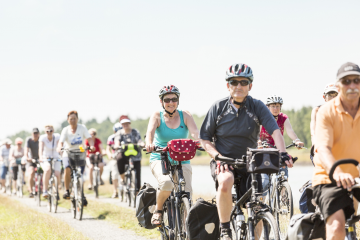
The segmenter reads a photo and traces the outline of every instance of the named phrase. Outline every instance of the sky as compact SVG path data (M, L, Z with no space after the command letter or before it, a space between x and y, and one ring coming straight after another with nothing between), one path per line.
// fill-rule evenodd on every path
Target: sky
M250 93L253 97L265 101L268 95L276 94L283 97L285 109L319 105L323 102L322 95L325 85L335 81L338 68L344 63L350 61L360 64L360 41L359 18L360 1L355 0L339 1L326 0L312 1L305 0L299 1L211 1L176 1L154 0L150 1L90 0L71 1L19 0L19 1L0 1L0 100L1 104L0 139L22 130L30 131L34 127L42 128L48 124L59 126L70 110L77 110L84 121L93 118L101 121L108 117L114 121L122 114L128 114L132 119L149 117L153 112L161 109L157 94L162 86L174 84L181 90L180 108L199 115L205 114L215 101L228 95L224 77L228 67L235 63L245 63L253 69L254 78L253 88Z

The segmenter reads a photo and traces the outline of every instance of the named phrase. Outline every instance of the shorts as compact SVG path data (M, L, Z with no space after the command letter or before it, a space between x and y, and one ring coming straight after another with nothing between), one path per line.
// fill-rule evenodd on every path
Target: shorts
M325 220L339 210L343 209L345 215L345 219L350 218L355 211L353 201L350 197L348 191L342 187L338 187L334 184L320 184L322 185L317 185L313 187L313 198L315 202L319 207L322 214ZM360 189L354 189L354 196L356 199L360 199Z
M234 168L233 170L229 169L229 171L233 173L234 177L234 183L237 182L239 183L239 191L237 194L240 196L244 195L251 187L251 177L250 173L247 172L246 168L240 169L236 169ZM269 186L269 176L266 174L256 174L256 176L258 183L258 192L260 193L264 193L261 195L265 196L267 193L266 189L267 190ZM217 167L216 161L212 159L210 163L211 175L213 179L215 182L215 187L217 191L218 185L217 176L215 173L215 171Z
M162 169L161 160L156 160L150 163L150 168L152 173L156 179L158 183L158 188L162 191L172 191L174 187L174 185L170 178L170 175L163 175L162 173ZM185 188L185 192L190 192L190 197L192 194L192 168L190 164L183 164L182 166L184 178L186 183ZM177 172L176 172L173 177L175 183L176 181L177 183Z
M40 162L41 167L43 170L48 169L50 169L51 165L50 166L50 162L46 161L42 162ZM61 171L61 162L57 161L54 164L54 171L59 172Z
M69 162L69 158L67 156L63 156L62 159L63 167L64 169L69 168L70 168ZM83 175L85 168L85 166L81 166L80 169L81 167L81 172Z
M3 164L1 164L0 169L0 177L3 181L6 177L6 175L8 171L8 166L6 166Z
M119 173L118 169L117 162L116 160L111 160L110 163L112 175L112 179L118 179L119 177Z

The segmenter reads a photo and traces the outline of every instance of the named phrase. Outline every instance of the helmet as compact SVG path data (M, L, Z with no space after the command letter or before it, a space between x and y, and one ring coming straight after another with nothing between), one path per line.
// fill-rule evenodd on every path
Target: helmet
M118 130L122 129L122 125L118 122L116 123L115 123L113 127L113 131L116 133Z
M239 63L238 63L230 66L230 67L226 72L225 80L227 81L231 78L238 77L243 77L248 78L251 83L253 82L253 73L251 68L245 64Z
M171 86L164 86L159 92L159 98L162 100L165 95L168 94L172 93L177 95L179 99L180 97L180 93L179 89L175 86L173 85L169 85Z
M266 104L267 106L271 104L278 103L282 105L283 104L283 100L280 96L274 95L272 95L268 97L267 100Z
M338 91L334 83L330 83L325 87L323 95L325 96L326 94L330 92L334 92L338 93Z

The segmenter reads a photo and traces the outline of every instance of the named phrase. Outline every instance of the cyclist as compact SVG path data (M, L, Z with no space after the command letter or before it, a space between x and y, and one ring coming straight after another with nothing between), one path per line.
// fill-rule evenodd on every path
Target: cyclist
M99 153L101 157L102 153L102 143L100 139L98 138L96 138L97 133L96 129L92 128L88 130L94 143L95 150L93 151L89 149L88 151L87 149L87 156L86 160L88 168L89 168L89 174L90 182L88 188L90 191L92 188L93 178L93 174L94 166L90 161L89 155ZM104 183L101 177L102 175L104 165L103 160L98 165L100 169L100 185L104 185ZM85 142L85 146L90 146L88 141L86 138Z
M292 161L289 155L286 153L284 139L274 118L269 110L264 103L259 100L253 98L248 94L253 85L253 73L251 68L244 64L232 64L227 71L225 78L230 96L217 101L212 105L205 118L200 130L200 137L202 145L212 158L218 155L234 158L240 158L246 154L248 147L253 148L257 148L257 140L260 130L260 123L270 133L281 153L281 157L288 167L292 167ZM217 206L220 220L221 232L221 240L227 240L232 239L232 235L230 227L230 216L232 208L232 187L234 183L234 178L241 176L241 194L245 193L247 189L246 182L249 175L245 169L236 169L220 162L212 160L210 164L211 174L216 184L217 192Z
M10 139L6 139L2 142L6 143L0 149L0 164L1 168L0 178L3 194L6 190L5 185L6 180L6 175L8 171L9 165L9 156L12 142Z
M163 111L156 111L150 118L146 135L146 148L148 152L153 151L155 146L166 147L168 141L175 139L188 138L189 130L193 139L198 140L199 131L191 114L187 111L178 109L180 94L179 89L173 85L165 86L160 90L159 95L160 101ZM159 153L152 153L150 157L150 168L158 183L159 192L158 190L156 209L152 217L151 224L156 225L161 224L163 215L162 211L164 202L169 197L174 186L169 175L163 175L162 173L161 158ZM192 192L192 169L190 165L190 161L183 161L182 164L183 174L186 182L185 189L186 192ZM176 164L176 162L169 157L171 164Z
M34 193L32 192L35 182L34 182L36 163L32 163L32 159L39 159L39 154L38 156L39 148L39 139L40 133L38 128L33 128L32 132L32 136L27 138L25 142L25 150L24 155L27 159L27 171L29 186L28 184L29 193L30 191L29 197L32 198L34 197Z
M299 148L304 147L304 143L300 141L300 140L297 136L292 127L289 119L287 115L281 112L282 104L283 104L283 100L280 96L274 95L270 95L267 99L266 105L274 117L277 122L277 124L280 129L281 134L283 135L285 129L288 135L295 143ZM275 146L274 140L270 134L268 133L264 127L261 127L260 136L260 141L266 141L270 144L274 146ZM284 168L285 176L288 177L288 170L286 166Z
M16 147L11 148L10 155L10 159L11 163L10 163L12 168L13 174L13 179L14 189L13 193L17 194L16 193L16 183L18 175L18 171L22 171L24 176L25 169L25 165L23 164L21 164L22 158L24 155L24 148L22 147L23 139L22 139L18 137L15 140ZM19 168L20 165L20 170Z
M46 134L40 136L39 142L40 144L39 148L40 164L44 172L43 175L43 181L44 185L43 192L43 197L48 199L48 192L47 192L50 176L51 178L51 167L50 162L47 161L48 158L52 158L56 160L60 159L59 153L56 150L60 138L60 134L54 132L54 127L51 125L46 125L45 130ZM54 164L54 173L57 179L58 179L58 186L60 182L60 177L61 163L57 160Z
M95 151L94 143L85 125L78 124L78 111L70 111L67 116L67 120L70 126L65 127L62 131L59 142L57 151L60 152L63 147L65 142L67 148L71 149L69 150L79 149L79 146L83 145L84 139L87 139L90 144L90 149ZM69 188L71 177L71 172L70 168L68 155L66 151L64 151L62 161L63 159L63 165L65 169L64 177L65 181L65 189L66 191L63 196L64 199L70 199L70 195ZM84 197L84 206L87 206L87 201ZM85 166L81 168L81 173L84 173Z
M106 154L107 154L109 160L110 158L111 173L113 184L113 193L112 198L118 198L118 184L119 174L117 165L117 161L115 159L113 147L114 147L115 136L116 132L122 128L120 122L118 122L114 124L113 129L114 134L110 135L107 140Z
M120 118L120 123L122 127L115 135L115 147L119 147L122 142L126 144L132 143L137 144L144 146L142 139L141 141L141 136L138 130L131 128L131 121L128 116L122 115ZM137 148L138 153L136 156L132 156L134 167L136 171L136 175L137 183L136 188L138 192L141 186L141 158L142 156L140 148ZM121 186L124 186L125 174L125 165L129 163L129 157L125 157L124 152L119 156L117 156L117 161L118 171L120 175Z
M360 69L358 65L349 62L342 65L338 71L336 85L339 95L334 99L326 103L318 110L316 123L315 148L316 153L314 159L315 168L312 181L313 189L313 196L326 222L326 239L345 239L345 220L349 218L355 211L352 199L348 196L348 190L354 183L354 178L359 176L359 172L357 168L350 164L344 165L337 167L333 176L337 183L332 185L328 175L333 164L340 159L349 158L354 159L360 162L360 140L359 136L360 128ZM360 200L360 192L355 188L354 195L357 200Z

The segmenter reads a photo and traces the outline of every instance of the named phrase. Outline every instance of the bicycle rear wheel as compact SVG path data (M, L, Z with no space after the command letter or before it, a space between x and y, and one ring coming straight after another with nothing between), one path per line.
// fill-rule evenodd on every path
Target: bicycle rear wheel
M82 220L83 210L84 197L83 186L83 181L81 177L80 177L77 182L77 198L75 202L76 202L76 219L81 220Z
M100 197L99 196L98 190L99 186L98 178L99 172L98 170L94 170L93 173L93 183L95 195L96 198Z
M277 189L278 193L275 199L274 207L275 205L275 211L274 213L276 221L279 227L281 239L285 239L287 235L288 228L290 221L291 218L293 214L293 199L291 189L289 183L285 181L281 183L279 187Z
M21 198L23 197L23 174L21 168L20 168L18 173L17 186L17 196Z
M53 213L55 213L57 212L58 198L58 193L59 195L58 188L58 184L57 179L58 178L54 177L52 182L52 186L50 186L51 192L51 197L50 195L51 201L51 208Z
M274 217L270 212L260 212L256 214L255 219L255 224L254 235L255 239L274 240L278 240L282 239L280 238L278 226ZM250 239L249 232L248 230L248 234L247 238L248 240Z
M178 231L178 235L176 239L183 240L187 240L189 239L186 228L186 220L189 214L190 208L190 203L188 198L187 197L183 197L180 206L180 212L179 216L176 217L177 221L179 221L177 225Z
M131 183L132 185L131 180L131 173L127 174L126 175L126 195L128 203L129 208L131 205L131 199L132 201L131 194Z
M133 169L130 174L131 180L130 189L129 189L131 201L132 201L134 209L136 206L136 201L135 203L136 197L136 171L137 170ZM129 205L130 207L130 204Z
M37 193L36 198L37 206L39 206L40 208L41 204L41 193L42 195L41 187L41 183L42 175L40 175L42 174L38 175L37 180Z

